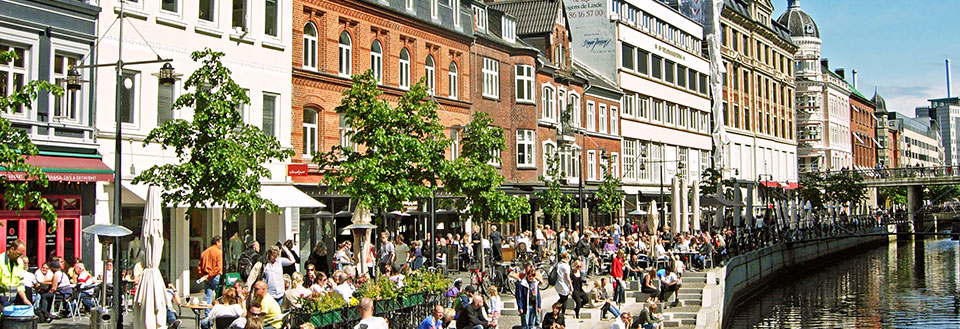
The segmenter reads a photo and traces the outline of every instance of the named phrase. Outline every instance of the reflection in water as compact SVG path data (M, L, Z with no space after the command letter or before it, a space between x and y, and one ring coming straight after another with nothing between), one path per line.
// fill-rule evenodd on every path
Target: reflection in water
M801 277L784 279L749 301L737 307L727 324L727 328L955 328L960 328L960 292L958 288L958 242L947 239L935 240L930 239L891 243L839 261Z

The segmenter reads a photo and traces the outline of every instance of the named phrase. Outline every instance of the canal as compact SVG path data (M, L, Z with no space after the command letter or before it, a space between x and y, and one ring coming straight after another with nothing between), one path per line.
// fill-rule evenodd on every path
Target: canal
M735 308L725 328L960 328L960 292L958 288L958 242L947 239L927 239L912 241L898 241L832 262L814 271L782 278L757 295Z

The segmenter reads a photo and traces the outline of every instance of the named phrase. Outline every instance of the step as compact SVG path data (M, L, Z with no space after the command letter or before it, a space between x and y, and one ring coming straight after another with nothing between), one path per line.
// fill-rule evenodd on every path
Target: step
M702 295L698 293L694 294L693 294L682 293L678 296L680 300L702 300Z
M702 288L684 286L679 289L680 294L701 294L702 292Z
M681 321L679 320L666 320L662 322L662 326L665 327L680 327L681 323Z
M702 283L706 284L707 282L707 278L705 277L691 277L689 278L685 276L681 279L684 284L689 283Z
M627 282L626 287L627 285L627 290L632 291L639 291L641 286L641 284L642 282L638 280L634 281Z
M508 315L513 316L518 316L520 315L519 310L515 309L505 309L501 311L501 315L504 316Z
M503 304L503 308L506 309L516 309L517 307L517 305L515 301L504 301Z
M683 277L685 278L690 277L700 277L705 278L707 277L707 273L705 272L694 272L690 271L692 272L687 272L683 273Z
M696 325L697 321L696 322L696 318L692 318L694 319L679 319L682 326L683 325Z
M696 319L697 315L697 313L685 312L674 312L670 313L672 315L672 319Z
M702 300L681 300L681 305L686 306L698 306L696 307L702 306Z

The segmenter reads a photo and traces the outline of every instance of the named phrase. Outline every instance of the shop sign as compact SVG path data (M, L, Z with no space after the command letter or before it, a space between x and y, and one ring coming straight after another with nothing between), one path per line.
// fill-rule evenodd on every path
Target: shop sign
M307 176L308 174L308 165L306 164L288 164L287 167L287 175L290 176Z

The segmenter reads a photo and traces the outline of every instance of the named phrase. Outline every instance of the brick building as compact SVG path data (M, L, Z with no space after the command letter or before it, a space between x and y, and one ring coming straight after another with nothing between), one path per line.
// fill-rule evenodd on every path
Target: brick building
M876 118L874 115L876 109L875 105L856 89L855 84L848 84L851 92L849 104L850 104L850 123L851 141L853 157L853 167L856 169L871 169L877 166L877 147L879 144L876 139Z

